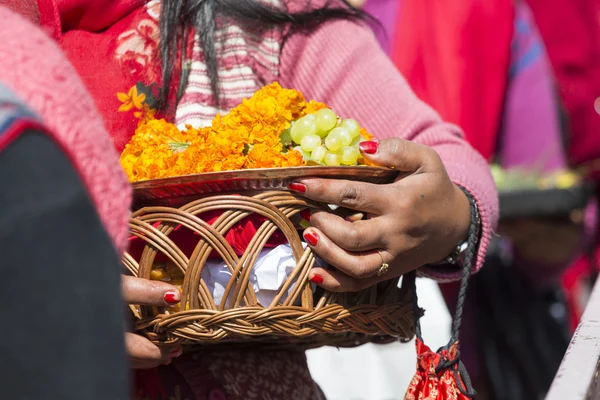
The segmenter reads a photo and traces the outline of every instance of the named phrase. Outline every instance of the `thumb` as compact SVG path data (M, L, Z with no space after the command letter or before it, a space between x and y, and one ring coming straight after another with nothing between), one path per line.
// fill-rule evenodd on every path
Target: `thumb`
M394 168L399 171L413 173L421 170L431 156L432 150L426 146L408 140L397 138L387 138L389 139L367 141L359 143L359 148L362 154L368 162L377 166Z
M122 291L124 299L127 304L151 305L156 306L166 306L179 303L181 299L181 294L177 288L164 282L157 281L153 281L145 279L128 276L122 276Z

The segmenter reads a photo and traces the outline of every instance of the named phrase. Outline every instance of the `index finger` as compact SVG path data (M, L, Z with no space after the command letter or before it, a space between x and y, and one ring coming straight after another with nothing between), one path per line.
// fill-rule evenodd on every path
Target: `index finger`
M344 180L313 178L306 178L297 180L288 185L289 189L306 197L312 200L328 204L333 204L342 207L378 215L383 214L386 208L386 202L381 200L382 191L387 191L387 185L377 185L369 183Z
M122 291L124 299L127 304L132 304L158 306L169 306L179 303L181 299L181 294L177 288L164 282L150 280L128 276L122 276Z

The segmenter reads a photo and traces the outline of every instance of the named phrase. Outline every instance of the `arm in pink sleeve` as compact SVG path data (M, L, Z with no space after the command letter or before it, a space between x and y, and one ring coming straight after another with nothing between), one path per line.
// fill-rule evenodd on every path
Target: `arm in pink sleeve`
M481 267L490 237L497 221L498 213L497 193L486 162L474 149L464 141L459 128L443 122L437 114L415 96L404 79L381 50L373 34L368 27L348 21L331 21L310 32L293 33L287 40L282 50L280 70L281 85L299 89L307 97L328 103L339 115L355 118L378 138L399 137L421 143L435 149L441 157L452 180L472 194L477 204L482 220L482 233L476 269ZM458 279L460 275L458 269L423 268L421 272L440 281Z

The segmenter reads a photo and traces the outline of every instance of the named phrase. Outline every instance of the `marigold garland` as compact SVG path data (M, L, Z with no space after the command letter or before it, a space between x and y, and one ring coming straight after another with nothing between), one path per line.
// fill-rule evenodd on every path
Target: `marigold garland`
M120 161L131 182L208 172L257 168L290 167L305 165L302 154L294 149L284 149L280 139L281 133L290 127L292 121L328 106L315 100L307 102L299 91L292 89L285 89L275 82L260 89L249 99L244 99L242 103L225 115L217 114L210 127L198 129L188 126L182 132L173 124L162 119L155 119L155 111L144 103L145 95L139 95L135 87L131 88L127 94L119 92L118 97L122 104L119 111L126 112L134 109L134 114L140 121L137 129L121 154ZM373 137L362 128L361 135L368 140Z

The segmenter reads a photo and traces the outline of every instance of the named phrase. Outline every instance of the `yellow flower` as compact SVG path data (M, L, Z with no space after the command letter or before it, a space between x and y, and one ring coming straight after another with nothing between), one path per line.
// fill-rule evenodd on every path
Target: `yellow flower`
M120 102L123 103L118 110L120 112L125 112L129 111L134 107L141 110L142 109L142 105L146 98L146 96L144 93L138 94L137 88L134 84L126 94L121 92L117 93L117 97Z

